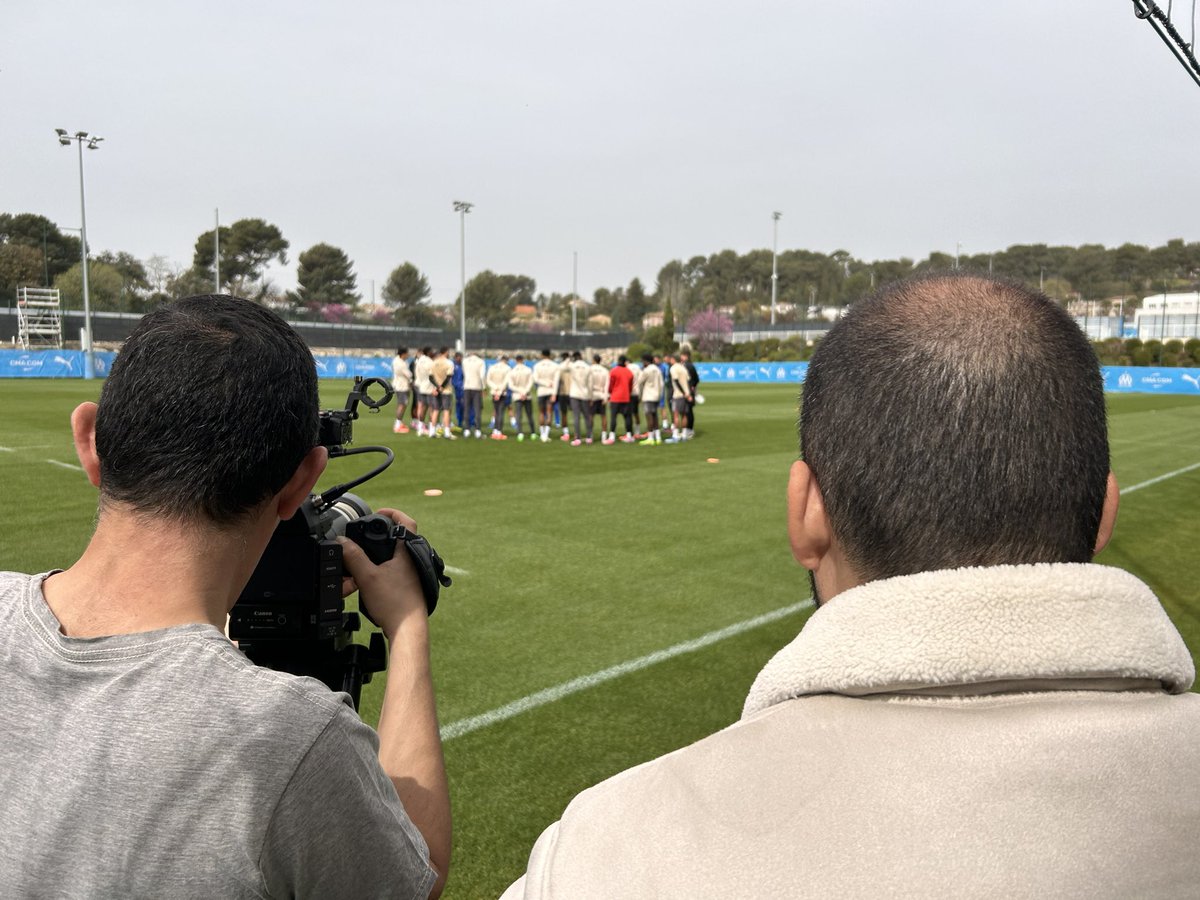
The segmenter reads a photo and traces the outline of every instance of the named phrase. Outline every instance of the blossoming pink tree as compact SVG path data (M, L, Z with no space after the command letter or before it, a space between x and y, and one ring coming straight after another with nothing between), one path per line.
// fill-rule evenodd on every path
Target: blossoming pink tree
M722 345L730 342L733 328L732 319L709 306L706 310L696 313L688 320L686 330L691 341L704 356L711 358L717 355Z

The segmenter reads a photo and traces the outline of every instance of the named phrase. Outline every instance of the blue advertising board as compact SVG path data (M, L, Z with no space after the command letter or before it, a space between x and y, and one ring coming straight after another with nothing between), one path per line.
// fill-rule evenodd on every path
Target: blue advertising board
M85 366L85 353L79 350L0 350L0 378L83 378ZM116 355L115 351L95 351L94 356L95 373L97 377L105 377Z
M1116 393L1200 394L1200 368L1166 368L1115 366L1103 366L1105 391ZM696 366L702 384L801 384L808 368L808 362L697 362ZM84 371L84 353L77 350L20 350L0 349L0 378L82 378ZM319 377L326 378L378 377L391 380L391 357L315 356ZM98 351L94 354L96 375L101 378L106 375L116 355L114 351Z
M1200 394L1200 368L1165 368L1106 366L1103 370L1106 392L1123 393L1134 393Z
M802 382L808 366L808 362L774 362L770 363L750 362L736 362L724 363L700 362L695 364L701 383L755 383L759 384L772 383L787 384L792 383L797 384Z
M373 357L333 356L317 355L315 359L319 378L352 378L357 375L364 377L380 377L390 381L392 374L391 358Z

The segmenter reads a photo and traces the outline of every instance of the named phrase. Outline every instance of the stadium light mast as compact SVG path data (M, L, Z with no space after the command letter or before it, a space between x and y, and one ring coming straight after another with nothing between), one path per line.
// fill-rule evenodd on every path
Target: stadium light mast
M96 150L103 138L81 130L72 135L64 129L55 129L60 145L69 147L74 140L78 146L81 212L81 259L82 293L84 309L84 348L85 354L84 379L95 379L95 370L90 309L88 259L88 247L86 227L86 213L83 158L82 150L86 143L88 150Z
M220 271L219 254L220 250L219 231L220 224L219 213L219 208L215 208L214 215L214 293L220 295Z
M578 299L577 286L578 264L578 252L573 250L573 284L571 305L572 313L572 335L577 335L577 313Z
M778 222L782 215L781 211L774 211L772 214L774 225L773 246L772 269L771 280L772 284L770 323L773 327L776 323L777 287L778 277L777 264Z
M461 277L460 310L460 344L459 351L466 354L465 334L465 291L466 287L465 266L465 215L470 212L474 204L469 202L455 200L453 204L453 209L460 214L460 255Z

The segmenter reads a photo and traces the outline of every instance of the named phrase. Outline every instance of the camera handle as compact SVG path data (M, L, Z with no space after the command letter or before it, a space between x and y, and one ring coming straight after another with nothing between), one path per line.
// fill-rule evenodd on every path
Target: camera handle
M445 563L437 552L424 537L411 531L380 514L370 514L347 523L344 536L360 546L371 561L378 566L393 557L398 543L402 542L414 565L421 585L428 615L432 614L438 602L441 587L450 587L453 581L445 573ZM363 613L371 618L364 608Z
M386 670L387 658L383 634L376 632L371 635L369 645L350 642L342 650L342 681L341 690L350 695L354 708L359 710L362 684L370 681L372 674ZM349 613L344 627L348 633L356 632L360 626L357 614Z

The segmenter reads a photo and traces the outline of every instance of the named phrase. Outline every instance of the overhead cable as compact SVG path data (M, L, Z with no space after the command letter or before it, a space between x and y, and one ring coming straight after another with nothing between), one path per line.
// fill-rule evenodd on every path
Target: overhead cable
M1188 73L1194 82L1200 85L1200 64L1194 54L1195 20L1195 0L1192 4L1192 33L1193 43L1185 42L1170 18L1171 6L1166 13L1152 0L1132 0L1136 16L1149 22Z

